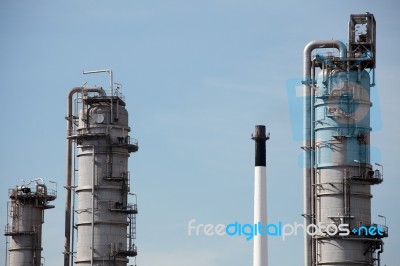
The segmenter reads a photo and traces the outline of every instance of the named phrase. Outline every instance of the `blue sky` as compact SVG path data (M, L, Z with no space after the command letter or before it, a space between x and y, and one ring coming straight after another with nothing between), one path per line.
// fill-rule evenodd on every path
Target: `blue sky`
M266 124L272 136L267 145L268 175L268 218L270 222L279 221L290 223L302 221L302 171L299 163L301 141L292 133L300 130L295 122L301 119L301 108L297 112L290 110L294 103L286 89L287 83L302 76L302 50L309 41L319 39L347 39L347 23L351 13L372 12L377 20L377 61L373 127L372 144L376 152L373 158L384 165L384 184L373 187L372 220L382 224L381 214L387 217L390 237L386 241L382 265L396 265L400 243L400 216L398 209L400 183L396 169L400 162L400 128L398 124L398 80L400 56L398 52L400 18L398 14L399 4L395 1L294 1L229 0L199 1L182 0L116 1L18 1L2 0L0 4L0 110L1 114L0 163L3 192L0 200L1 226L6 224L7 189L29 179L40 177L58 182L59 194L55 208L45 212L43 252L47 265L62 265L65 165L66 96L70 88L86 83L106 87L108 83L106 75L82 75L82 70L111 68L114 72L114 81L122 83L133 130L131 135L139 140L140 151L129 159L133 191L138 194L139 211L138 222L138 265L193 266L250 265L252 260L252 243L238 237L187 237L187 224L193 218L199 223L229 223L237 220L244 223L252 221L252 209L254 144L250 137L255 124ZM303 265L303 238L299 236L285 240L269 238L269 265ZM5 240L0 241L0 261L5 261Z

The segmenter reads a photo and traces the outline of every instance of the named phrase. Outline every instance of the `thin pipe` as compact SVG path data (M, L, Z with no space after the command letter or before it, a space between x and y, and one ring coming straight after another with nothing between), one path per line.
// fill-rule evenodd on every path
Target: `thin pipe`
M44 182L42 178L36 178L38 179L34 179L28 182L26 185L30 185L31 183L36 182L38 184L39 184L38 181L41 181L42 184L44 184Z
M93 266L94 260L94 228L95 216L94 212L95 202L95 147L94 145L90 145L91 148L92 146L92 210L91 233L91 266Z
M8 250L9 236L6 236L6 249L5 262L5 266L9 265L8 264ZM7 232L9 229L9 203L7 203Z
M88 71L83 71L83 74L87 74L102 73L108 73L110 78L110 92L112 97L113 95L113 73L111 69L106 69L102 70L98 70Z
M344 202L344 209L343 213L346 220L345 219L344 223L347 223L347 217L349 214L348 201L349 203L348 198L349 194L348 193L348 178L347 173L348 175L347 169L344 169L344 180L343 184Z
M71 237L72 239L72 243L74 243L75 239L75 217L75 193L76 192L72 193L72 207L71 205L72 213L72 226L73 228ZM75 187L76 181L76 162L75 158L76 154L76 149L74 144L73 154L74 153L73 167L74 171L73 177L72 186ZM73 257L74 251L74 246L73 244L70 251L72 255L70 258L71 258L71 265L74 265L74 255Z
M310 174L311 174L310 179L311 177L311 186L310 186L312 198L311 202L311 211L312 215L311 219L311 223L315 224L316 220L315 219L315 185L314 187L315 181L315 174L314 170L315 162L315 134L314 130L312 130L311 135L311 161L310 163L312 167ZM311 104L310 108L311 112L311 122L313 126L311 127L314 128L315 126L315 111L314 107L315 99L315 89L314 85L315 79L315 60L316 59L312 60L311 69L311 86L310 90ZM311 247L312 255L311 253L312 262L316 261L316 248L315 250L316 244L315 239L311 238Z
M72 239L71 240L72 243L75 243L75 217L75 200L76 196L75 193L72 193L72 204L71 208L72 212L72 226L73 228L71 236ZM73 157L73 176L72 185L75 189L76 183L76 145L73 145L73 151L72 149ZM74 244L72 244L70 252L71 252L72 256L70 256L71 260L71 265L74 265L74 257L73 255L75 251L74 250ZM76 97L74 100L75 103L74 110L78 110L79 98L80 97Z
M303 172L303 179L304 201L303 209L304 215L304 225L307 227L311 222L311 188L311 170L312 172L311 163L311 131L315 130L311 123L311 88L310 84L311 76L311 54L314 49L319 48L338 48L341 59L346 59L347 51L345 44L336 40L316 40L318 41L313 41L307 44L304 49L303 74L304 93L303 116L304 127L303 128L303 147L304 151ZM311 237L305 233L304 242L305 249L304 251L305 255L304 262L305 266L311 266L311 243L312 245Z
M381 246L381 247L379 251L378 252L378 259L377 257L378 262L378 266L382 265L381 264L380 257L381 253L383 253L384 249L384 244L382 241Z
M73 126L72 119L72 98L74 94L82 91L84 87L76 87L71 89L68 95L67 102L67 147L66 180L66 187L67 191L66 195L65 212L65 224L64 257L64 266L70 266L70 236L71 232L70 228L71 220L71 176L72 154L72 141L70 138L70 134L72 131Z
M67 141L66 178L66 190L67 188L65 207L65 224L64 257L64 266L70 266L71 234L71 182L72 152L72 142L71 135L73 128L73 123L72 110L73 112L72 103L73 94L85 91L90 92L98 92L101 96L105 96L105 91L101 88L95 88L73 87L68 94L67 101Z

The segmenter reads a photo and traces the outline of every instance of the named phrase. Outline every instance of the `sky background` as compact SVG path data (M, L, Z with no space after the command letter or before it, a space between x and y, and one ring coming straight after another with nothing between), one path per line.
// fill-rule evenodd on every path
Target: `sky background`
M2 190L0 197L0 226L5 227L8 189L26 180L39 177L58 182L58 199L54 202L57 208L46 211L43 243L46 265L62 265L63 261L65 180L66 96L71 87L87 84L108 87L107 75L82 75L82 71L109 68L114 71L114 81L121 83L130 116L131 136L139 140L140 151L129 158L132 187L138 198L139 210L137 229L138 265L189 266L252 265L252 243L241 237L187 236L188 222L193 219L198 223L227 224L235 221L252 223L254 143L250 138L256 124L265 124L272 137L267 143L268 185L268 222L301 223L303 199L300 139L296 137L301 131L301 107L296 109L293 82L299 86L302 74L302 51L307 42L318 39L332 39L347 40L347 24L351 13L372 12L377 20L377 53L376 86L372 90L374 103L371 142L375 151L371 159L384 165L384 184L373 187L372 216L374 222L383 223L377 214L386 215L390 236L386 241L381 265L397 266L400 243L400 221L399 202L400 180L398 176L400 137L398 97L400 21L398 1L355 0L351 1L306 1L214 0L192 1L188 0L50 1L0 0L0 111L1 115L0 162ZM283 241L279 238L269 238L269 265L303 265L303 236L296 236ZM4 236L0 242L0 264L5 261L6 241Z

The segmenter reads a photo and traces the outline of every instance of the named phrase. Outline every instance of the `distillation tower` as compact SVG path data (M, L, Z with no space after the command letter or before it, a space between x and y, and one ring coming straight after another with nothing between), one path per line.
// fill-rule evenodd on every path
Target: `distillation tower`
M9 237L8 242L8 265L12 266L16 265L21 266L42 266L42 225L44 222L44 210L55 207L48 203L56 199L56 191L48 189L42 179L35 179L26 184L9 189L9 196L10 200L7 207L7 216L8 220L5 232L5 235Z
M370 88L375 85L376 39L376 23L373 14L351 14L348 32L348 46L339 41L332 40L311 42L304 48L304 73L303 80L305 96L304 101L304 141L302 149L304 150L304 221L306 226L317 225L322 229L314 235L305 234L305 266L324 265L328 266L347 265L380 265L380 256L383 251L383 238L389 234L386 225L377 225L371 221L371 186L379 184L383 181L382 171L373 169L370 159L370 110L372 104L370 100ZM340 235L335 228L348 224L349 235ZM324 49L329 48L329 52L323 54L311 53L316 49ZM332 53L336 48L339 53ZM321 69L317 75L316 68Z
M73 88L68 94L67 135L67 187L64 256L64 266L69 266L74 263L78 265L111 265L116 266L127 265L130 257L135 257L137 253L136 247L133 242L136 235L136 224L137 204L128 202L128 195L135 195L130 193L130 174L128 170L128 160L130 153L138 151L138 142L129 136L128 113L125 107L125 102L119 87L113 89L112 70L97 70L83 73L86 74L104 72L110 74L110 91L108 95L102 88L96 87L92 88L82 87ZM75 233L77 238L75 247Z

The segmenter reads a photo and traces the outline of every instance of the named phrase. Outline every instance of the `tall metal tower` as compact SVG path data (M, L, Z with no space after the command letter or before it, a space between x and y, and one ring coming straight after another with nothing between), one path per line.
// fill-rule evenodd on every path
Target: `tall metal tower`
M70 266L73 262L79 265L109 265L118 266L127 265L129 257L133 257L137 255L136 247L133 242L136 236L136 224L137 204L128 202L128 194L130 194L130 173L128 169L128 160L130 153L138 151L138 142L129 136L128 115L120 88L113 89L112 70L99 70L95 71L84 72L84 74L107 72L110 77L110 91L108 95L102 88L94 88L78 87L71 90L68 96L67 135L67 185L64 266ZM76 229L77 241L76 250L74 240L74 229Z
M55 207L48 203L56 199L56 191L48 189L42 179L35 179L26 184L9 189L9 198L7 215L8 219L5 235L9 237L8 246L8 265L12 266L16 265L23 266L41 266L42 258L41 254L42 250L42 225L44 222L44 210Z
M267 223L267 190L266 167L266 142L270 137L270 133L266 134L266 127L263 125L256 125L254 134L252 134L252 138L255 142L255 167L254 190L254 224L260 224L266 227ZM253 266L268 266L268 241L267 234L264 235L256 234L253 239Z
M305 93L304 102L304 141L303 145L304 155L304 221L306 226L317 225L322 229L312 236L305 233L305 266L370 265L380 264L380 254L384 251L382 238L387 236L387 226L374 224L371 218L371 186L379 184L383 181L382 171L373 169L370 160L370 110L371 104L370 97L370 88L375 85L376 35L376 24L373 14L350 15L348 48L340 41L331 40L310 42L304 49L304 72L303 81ZM331 49L325 54L312 54L314 49L336 48L340 52L335 55ZM347 224L351 235L341 235L334 229ZM316 74L316 68L320 68L320 73Z

